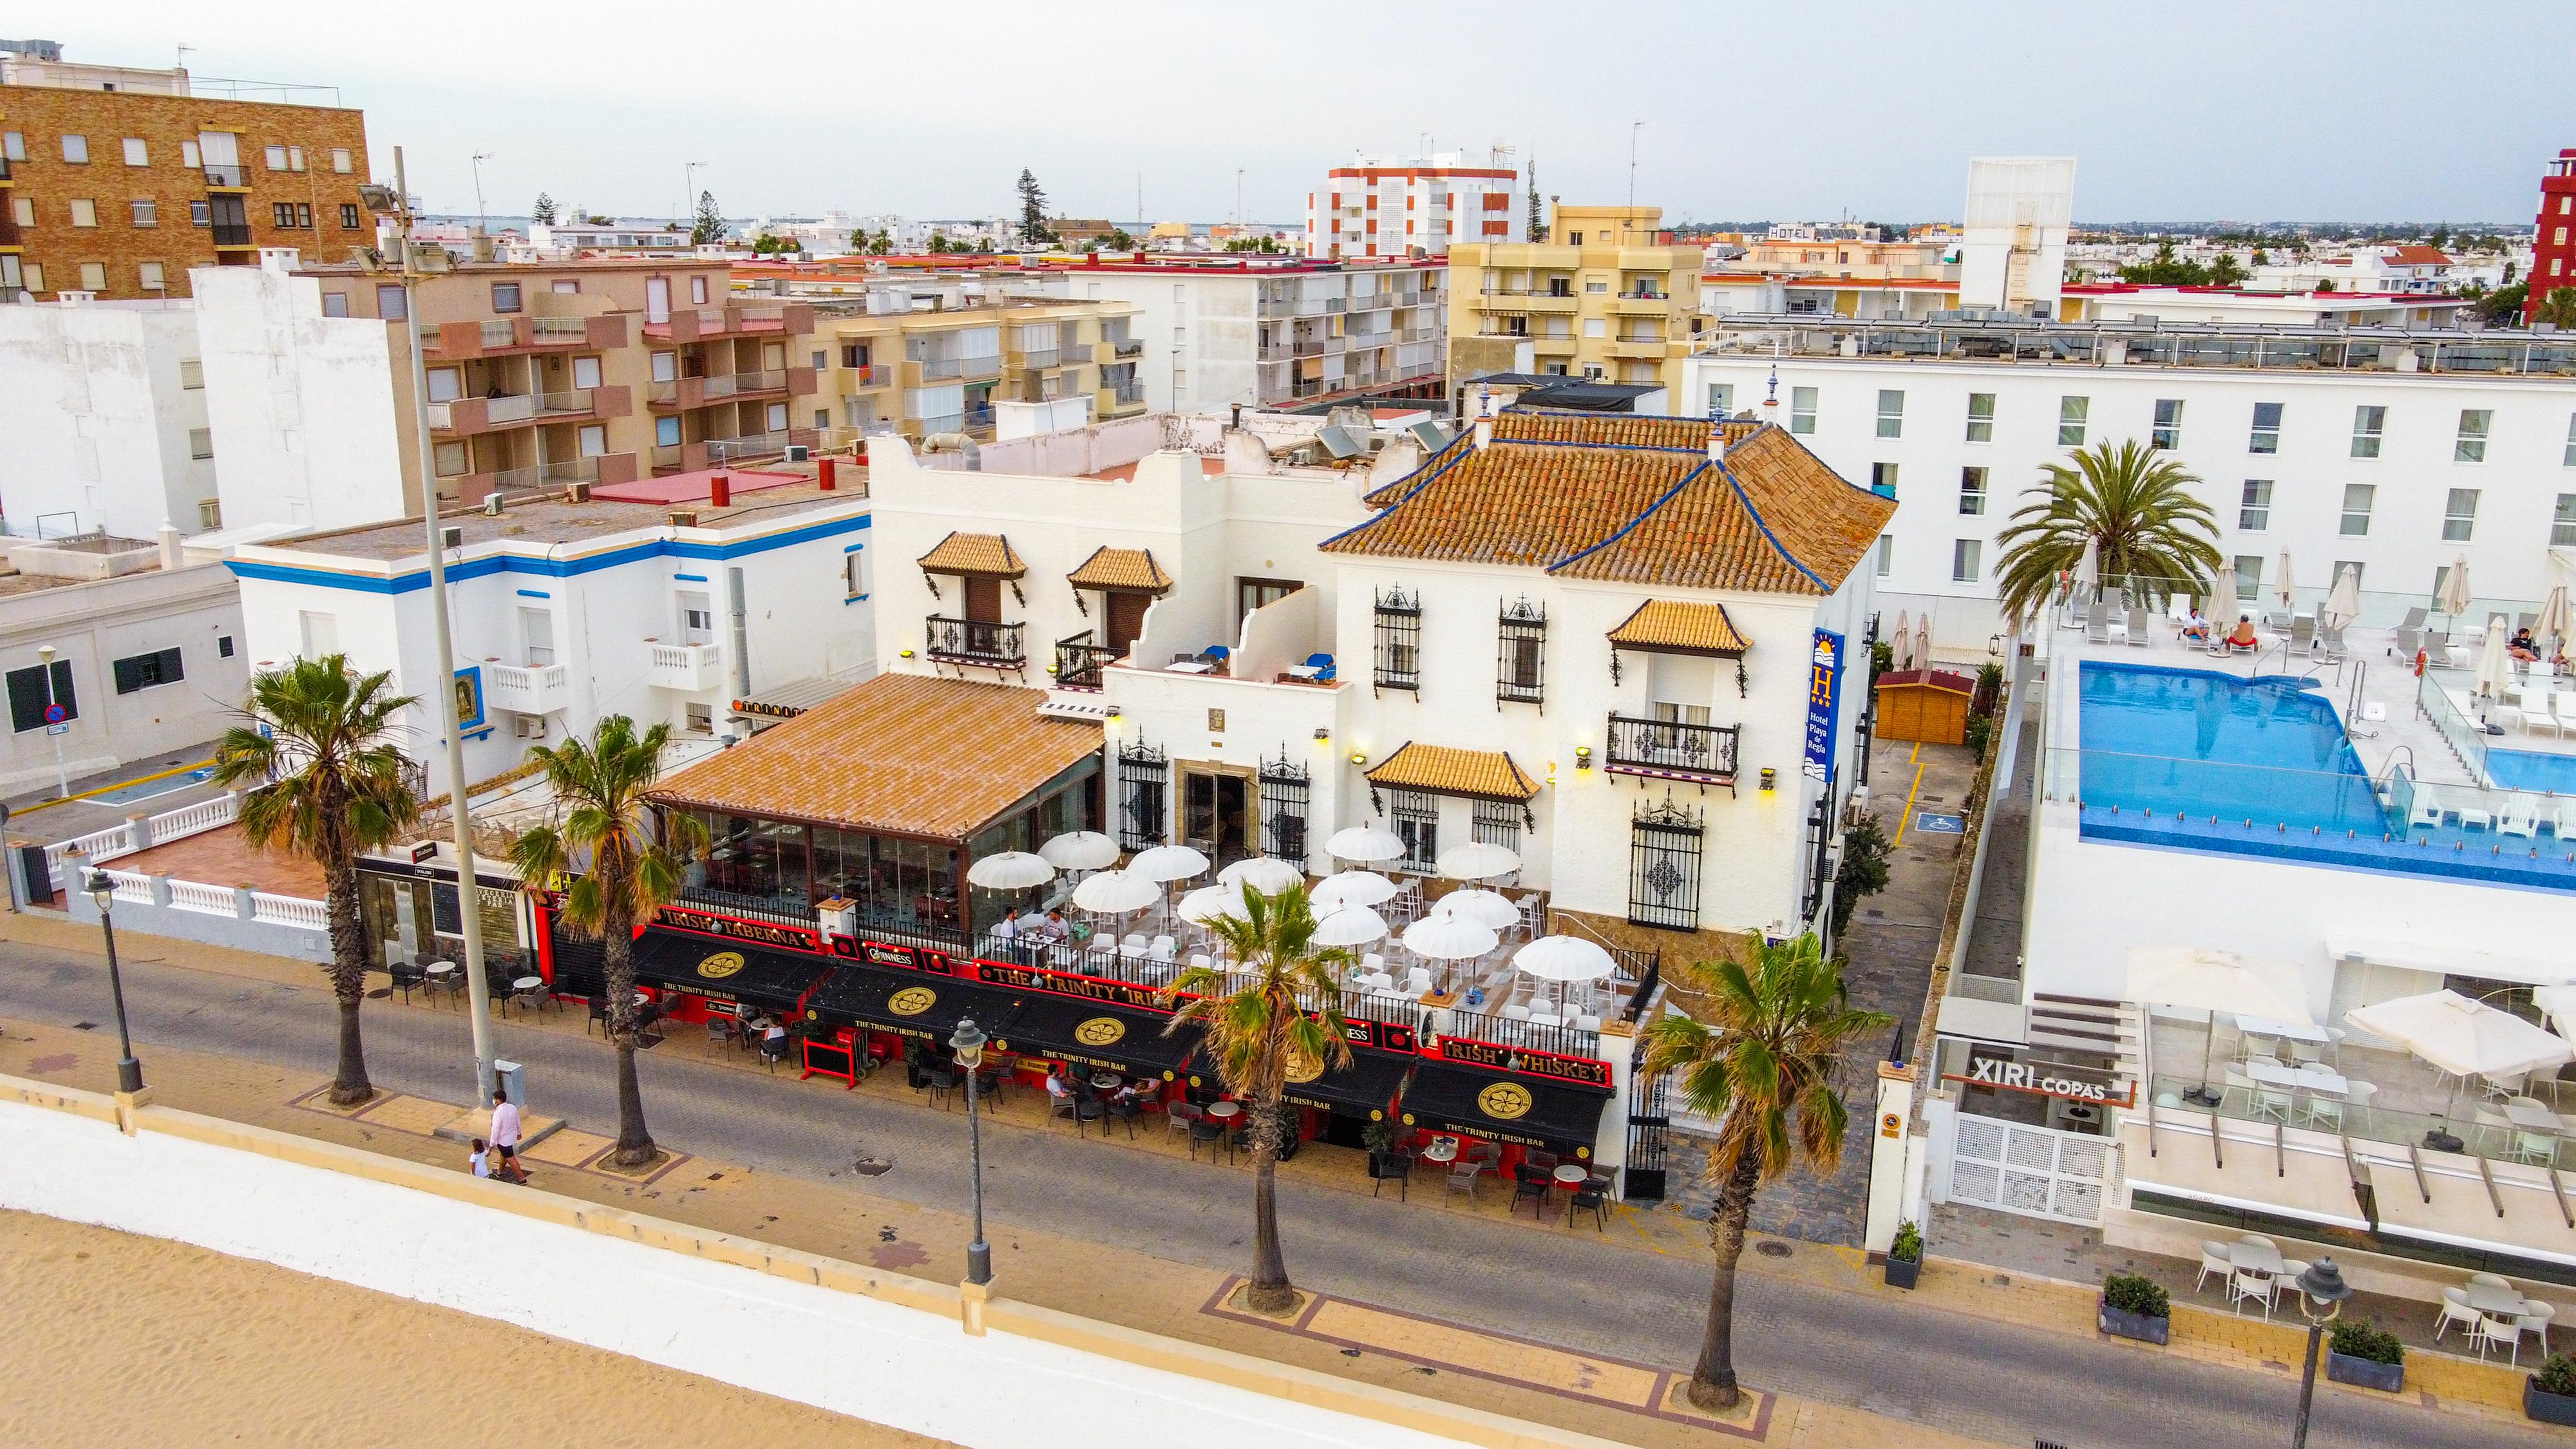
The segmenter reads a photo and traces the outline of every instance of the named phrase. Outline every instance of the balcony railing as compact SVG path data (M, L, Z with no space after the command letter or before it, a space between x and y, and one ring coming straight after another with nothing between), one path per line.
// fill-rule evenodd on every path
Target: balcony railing
M492 492L504 492L560 489L575 483L596 482L599 474L598 459L594 457L544 462L534 465L496 471L490 475Z
M1056 642L1054 673L1056 685L1061 688L1096 690L1102 687L1101 668L1121 656L1118 651L1094 643L1088 630L1080 634Z
M1024 624L954 618L932 615L926 618L927 652L934 660L1015 668L1023 667L1026 662L1022 639Z
M1141 404L1144 400L1144 393L1141 383L1129 382L1116 385L1110 389L1113 395L1115 405L1122 406Z
M845 367L842 372L851 386L865 388L889 385L895 381L894 369L882 365L864 364L853 367Z
M952 357L915 359L920 365L922 378L926 381L958 378L962 375L964 360Z
M781 454L791 445L812 446L817 436L814 429L788 428L726 438L706 440L710 463L721 466L745 458Z
M561 664L510 666L488 660L484 666L486 697L497 708L519 714L540 715L553 713L568 707L570 700L568 667Z
M1696 724L1629 717L1614 713L1609 716L1606 766L1614 770L1732 783L1736 777L1739 727Z
M541 343L581 343L588 339L588 318L579 316L538 316L529 319L532 338Z
M211 224L212 244L217 247L248 247L254 245L251 229L247 223L219 223Z
M692 693L718 687L721 683L721 648L713 643L668 643L649 641L649 665L647 683L652 686Z
M248 185L246 168L240 164L206 165L203 171L206 186L219 188L243 188Z
M1122 339L1111 339L1114 357L1121 359L1132 359L1142 356L1142 340Z
M1054 348L1028 350L1020 354L1020 364L1025 368L1046 368L1058 365L1060 354L1059 350Z

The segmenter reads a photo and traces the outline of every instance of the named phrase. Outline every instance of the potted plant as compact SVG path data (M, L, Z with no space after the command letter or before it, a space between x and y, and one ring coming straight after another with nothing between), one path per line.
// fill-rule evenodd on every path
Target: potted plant
M2373 1321L2339 1320L2332 1327L2327 1362L2329 1380L2391 1392L2399 1392L2403 1383L2403 1346L2395 1335Z
M2524 1406L2527 1418L2556 1425L2576 1427L2576 1360L2553 1353L2540 1368L2526 1379Z
M2147 1276L2132 1274L2111 1274L2105 1279L2098 1312L2098 1327L2104 1333L2160 1345L2170 1341L2170 1301L2168 1291Z
M1923 1242L1918 1225L1912 1220L1901 1221L1885 1259L1883 1280L1891 1287L1910 1290L1916 1286L1923 1254Z

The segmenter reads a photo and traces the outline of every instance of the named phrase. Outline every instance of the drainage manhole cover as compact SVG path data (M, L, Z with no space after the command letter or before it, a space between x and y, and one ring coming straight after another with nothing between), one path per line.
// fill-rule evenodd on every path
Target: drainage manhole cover
M871 1176L883 1175L893 1167L893 1160L875 1157L860 1157L853 1163L853 1170L860 1175Z
M1783 1258L1791 1256L1793 1251L1788 1244L1776 1241L1767 1240L1757 1243L1756 1252L1766 1257Z

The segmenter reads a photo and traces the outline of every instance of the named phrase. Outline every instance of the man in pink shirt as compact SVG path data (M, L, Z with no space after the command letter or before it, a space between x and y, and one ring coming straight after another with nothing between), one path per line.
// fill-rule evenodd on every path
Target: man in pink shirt
M501 1160L493 1175L524 1185L528 1179L517 1152L522 1134L521 1114L517 1106L509 1101L505 1089L494 1090L489 1139Z

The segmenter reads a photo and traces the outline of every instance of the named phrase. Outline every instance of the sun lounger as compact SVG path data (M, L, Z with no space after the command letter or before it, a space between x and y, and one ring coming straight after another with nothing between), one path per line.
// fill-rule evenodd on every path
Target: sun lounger
M2108 605L2105 600L2097 598L2089 604L2086 617L2086 636L2089 642L2109 642Z
M2576 841L2576 798L2562 797L2558 802L2552 818L2552 824L2558 839L2562 842Z
M2151 611L2145 605L2134 605L2129 609L2126 642L2129 646L2144 647L2149 643L2149 633L2153 619Z
M2316 619L2309 615L2298 615L2291 622L2291 649L2295 652L2311 651L2316 642Z
M2514 709L2527 732L2536 733L2545 730L2553 734L2563 734L2560 721L2553 712L2548 696L2527 686L2518 692L2518 702Z
M2516 791L2508 799L2504 815L2495 827L2499 835L2515 836L2526 839L2533 839L2537 834L2539 798L2528 792Z

